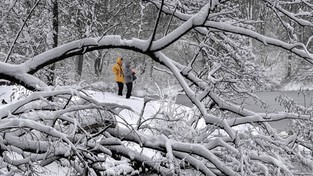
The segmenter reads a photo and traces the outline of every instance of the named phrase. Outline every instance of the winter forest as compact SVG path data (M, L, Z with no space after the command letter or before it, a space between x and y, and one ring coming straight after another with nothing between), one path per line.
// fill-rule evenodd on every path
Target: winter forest
M312 121L313 103L300 104L289 97L279 96L274 99L285 109L274 110L256 94L262 91L275 91L298 85L300 94L305 94L304 87L310 88L313 82L313 0L122 0L1 0L0 11L0 175L82 175L86 176L117 175L148 175L267 176L313 175L313 125ZM137 71L132 96L129 100L116 95L117 86L111 69L118 56L130 61ZM287 120L289 125L285 130L277 129L272 123L284 124ZM186 98L182 101L190 102L188 106L176 103L180 94ZM252 102L253 106L263 108L261 112L247 106L246 100Z

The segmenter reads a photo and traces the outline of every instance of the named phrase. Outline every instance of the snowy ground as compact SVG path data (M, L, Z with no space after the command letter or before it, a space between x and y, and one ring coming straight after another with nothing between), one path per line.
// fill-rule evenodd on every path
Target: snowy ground
M126 99L125 96L118 96L114 94L105 92L89 92L93 97L100 102L106 102L115 103L127 106L131 108L132 110L125 109L120 112L117 118L120 127L124 126L123 124L131 125L132 127L136 127L138 119L144 105L144 98L132 97L130 99ZM188 114L193 114L193 109L189 107L177 105L174 104L175 100L173 101L157 100L153 100L148 102L144 110L143 116L145 119L153 117L157 113L164 113L169 114L174 112L172 111L184 111ZM21 88L17 87L0 86L0 100L4 99L9 104L17 100L21 96L26 96L27 91ZM48 168L39 175L47 175L58 176L67 175L71 172L68 169L59 167L55 164L51 164ZM246 126L237 126L236 129L240 131L250 128ZM205 125L203 121L200 121L200 127ZM0 111L2 107L6 105L0 103ZM155 153L151 153L151 156L156 154ZM19 91L19 94L14 93ZM149 151L144 153L146 154L150 152Z
M132 110L125 109L120 112L117 118L120 127L124 126L123 124L131 125L132 127L136 127L136 125L144 104L144 98L132 97L130 99L126 99L125 96L118 96L114 94L105 92L90 92L91 96L100 102L104 102L115 103L127 106L131 108ZM191 111L190 107L176 105L172 102L159 100L153 100L148 102L144 110L143 118L150 118L158 112L160 113L159 109L162 109L162 113L172 113L173 109L177 110L178 109L182 109L185 111ZM14 102L26 96L27 92L25 89L19 87L13 86L0 86L0 101L3 100L9 104ZM47 170L42 171L40 175L46 175L57 176L68 175L70 171L68 169L59 167L55 163L48 166ZM8 106L5 104L0 104L0 111L1 107ZM155 153L151 153L151 156L155 155ZM19 92L18 94L15 92Z

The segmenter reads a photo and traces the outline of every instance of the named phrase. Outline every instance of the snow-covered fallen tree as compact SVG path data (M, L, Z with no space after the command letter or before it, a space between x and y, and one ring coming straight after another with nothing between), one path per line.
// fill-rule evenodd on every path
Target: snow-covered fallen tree
M260 113L247 109L236 100L248 95L258 99L251 92L252 87L263 83L258 79L262 73L253 58L252 50L249 46L249 39L255 39L266 45L278 47L287 50L312 64L313 60L312 54L303 41L286 41L261 34L253 30L253 22L238 18L237 1L212 0L204 1L177 3L170 1L142 1L141 5L152 5L160 11L151 35L148 39L138 38L127 39L117 35L107 35L73 41L41 53L20 64L0 62L0 78L8 80L21 85L33 92L21 99L0 108L0 170L3 174L12 175L16 173L34 173L38 166L44 167L52 163L68 166L74 174L89 175L102 175L114 172L121 174L137 174L141 172L150 172L165 175L182 175L187 173L209 175L295 175L307 172L311 174L313 165L312 151L313 147L311 130L312 126L311 117L312 109L291 104L293 111ZM193 115L183 118L176 114L169 116L160 110L147 121L143 112L139 114L140 119L135 127L117 120L122 110L131 110L130 107L116 103L100 102L93 98L83 86L49 86L35 74L46 66L71 57L98 50L116 48L131 50L143 54L166 68L177 80L185 93L195 106ZM200 41L191 43L197 47L197 53L184 64L176 61L164 52L174 43L190 33L197 35ZM263 0L265 4L281 17L282 23L286 17L305 27L312 28L311 17L312 11L299 15L289 12L283 7L287 2ZM181 23L161 37L157 33L161 14L167 14L170 19L174 18ZM284 119L292 119L293 123L291 131L282 136L267 123ZM195 63L200 52L207 62L204 68L195 67ZM301 1L305 6L312 7L311 1ZM150 156L151 151L155 152L157 157ZM186 125L184 129L175 127ZM146 98L145 103L152 100ZM237 126L245 126L244 130ZM186 137L189 132L192 137ZM146 154L144 149L150 149ZM290 105L289 101L283 102ZM115 167L115 171L109 169Z

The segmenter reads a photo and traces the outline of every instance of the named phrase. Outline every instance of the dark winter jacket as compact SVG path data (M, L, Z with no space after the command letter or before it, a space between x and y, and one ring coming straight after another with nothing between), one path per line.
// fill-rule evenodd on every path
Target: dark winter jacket
M129 83L134 81L134 74L135 74L130 67L130 63L129 61L125 61L125 62L124 66L125 65L124 69L125 83Z

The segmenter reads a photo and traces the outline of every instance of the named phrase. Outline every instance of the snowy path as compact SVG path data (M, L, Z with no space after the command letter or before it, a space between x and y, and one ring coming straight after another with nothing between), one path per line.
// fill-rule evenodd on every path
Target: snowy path
M99 102L114 103L121 105L124 105L130 107L133 111L133 112L129 110L125 109L123 110L119 113L120 117L121 118L117 117L119 122L124 123L126 122L134 127L135 127L139 117L140 112L141 112L144 105L144 98L132 97L130 99L126 99L125 96L118 96L114 94L110 93L96 92L94 92L90 95L94 98ZM151 101L147 103L143 116L145 118L149 118L155 114L159 109L160 107L160 103L155 101ZM123 118L124 120L120 119Z

